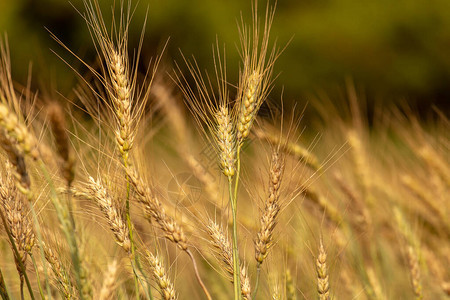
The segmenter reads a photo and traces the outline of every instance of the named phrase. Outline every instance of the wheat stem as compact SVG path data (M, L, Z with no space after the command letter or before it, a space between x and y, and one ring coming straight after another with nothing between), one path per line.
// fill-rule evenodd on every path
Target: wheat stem
M261 264L259 263L257 263L257 269L255 283L254 287L254 291L252 297L256 299L258 289L259 285L261 269Z
M44 292L42 287L39 273L36 261L33 254L31 253L29 254L34 267L37 280L36 279L38 286L39 291L41 298L41 299L45 299Z
M3 274L0 268L0 294L2 298L2 300L8 300L10 299L7 291L6 285L4 279Z
M197 264L191 251L189 250L191 249L187 249L186 252L189 256L190 257L193 264L194 268L195 275L205 294L207 298L207 299L212 300L212 298L208 290L202 280L198 271L198 269Z
M235 300L241 299L240 284L240 274L239 276L240 269L238 249L237 232L237 206L236 195L233 196L232 187L233 182L232 181L232 177L228 177L229 187L229 194L232 211L233 223L233 248L232 246L233 254L233 280L234 288ZM239 170L236 174L236 178L238 178ZM237 187L237 180L236 182L236 189ZM238 157L239 160L239 154ZM239 161L238 164L239 167Z

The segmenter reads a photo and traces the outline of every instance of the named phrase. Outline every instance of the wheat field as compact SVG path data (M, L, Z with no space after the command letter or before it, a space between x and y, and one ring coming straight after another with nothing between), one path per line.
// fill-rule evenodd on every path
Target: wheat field
M316 97L307 104L299 100L294 107L284 106L283 95L274 94L274 85L281 85L274 70L278 58L289 45L278 42L270 34L272 22L276 22L275 5L252 3L252 20L239 19L237 49L241 58L237 83L227 80L226 51L219 38L212 48L212 65L199 65L195 58L182 54L172 66L163 64L164 51L150 61L144 71L139 68L143 37L137 45L129 45L128 30L129 22L147 22L132 18L135 3L122 2L112 24L106 24L97 0L86 0L79 9L92 37L92 48L97 51L97 61L89 62L66 46L57 36L52 36L60 45L59 51L68 53L79 61L78 69L68 63L67 72L75 72L79 78L71 96L44 94L14 80L10 57L14 55L5 35L1 40L0 87L0 294L3 299L371 299L450 299L450 187L449 138L450 122L445 113L436 108L432 119L424 120L406 105L376 107L370 119L364 97L349 78L343 88L346 98L344 102L328 97ZM306 105L317 113L305 122L302 118Z

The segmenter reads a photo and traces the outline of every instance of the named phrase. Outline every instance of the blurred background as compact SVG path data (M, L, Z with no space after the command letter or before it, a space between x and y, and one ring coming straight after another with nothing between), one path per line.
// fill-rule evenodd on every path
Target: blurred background
M435 105L448 114L450 102L450 0L382 0L372 1L362 0L278 0L272 35L281 47L288 45L276 64L275 72L280 74L272 97L279 98L282 92L284 101L305 103L316 95L323 94L329 95L335 102L344 97L337 96L345 89L345 79L350 77L371 106L406 102L416 110L425 114ZM63 94L68 93L76 83L75 74L63 61L78 69L80 63L50 37L49 31L53 33L72 50L87 62L95 61L95 52L86 24L78 11L84 12L82 0L19 0L0 0L0 32L7 32L11 51L13 74L17 82L26 83L30 62L33 63L33 86L41 90L55 88ZM146 13L148 13L142 61L144 66L152 56L160 52L166 42L170 38L163 60L163 69L171 70L174 61L182 61L180 50L187 56L194 55L201 68L212 68L212 45L218 36L219 43L226 45L228 74L229 80L235 82L238 76L239 58L237 47L239 42L237 26L241 12L247 22L251 20L251 1L233 0L140 0L137 4L131 27L130 39L130 51L137 45ZM110 19L112 1L101 1L106 19ZM264 12L266 1L260 1L260 13Z

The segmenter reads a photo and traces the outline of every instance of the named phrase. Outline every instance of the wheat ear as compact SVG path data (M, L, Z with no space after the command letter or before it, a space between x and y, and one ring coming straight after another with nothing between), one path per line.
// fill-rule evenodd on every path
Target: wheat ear
M217 143L219 150L219 158L220 166L225 176L229 177L234 175L236 170L235 168L236 152L236 148L235 137L232 120L229 113L226 105L221 105L219 109L216 114L216 123L217 121L216 136Z
M286 271L286 299L289 300L295 300L297 299L296 292L296 288L295 283L292 276L291 272L288 268Z
M407 251L408 262L411 278L411 283L413 287L413 290L415 297L416 300L420 300L423 299L420 271L419 262L418 258L414 249L412 246L408 246Z
M261 75L258 71L254 71L252 74L248 75L246 82L245 91L242 96L243 96L242 102L238 118L237 129L238 129L237 134L238 140L242 143L245 138L249 135L251 127L256 116L258 109L261 104L259 92L261 88Z
M352 154L354 163L354 171L356 178L361 190L362 198L368 205L370 208L373 204L374 199L371 194L371 190L373 185L372 179L370 175L370 165L368 162L367 152L364 146L361 136L357 131L353 130L349 130L347 137L348 137L348 142L351 147Z
M187 240L183 230L180 225L178 225L174 219L167 215L163 206L157 197L145 183L138 177L137 173L130 169L127 169L127 173L134 188L137 196L137 199L144 207L147 218L154 218L164 233L166 238L175 243L181 250L187 250Z
M311 168L317 172L320 168L320 164L318 158L311 152L306 148L298 143L293 142L284 137L281 137L269 131L259 128L255 128L253 132L258 139L265 140L269 143L274 146L280 145L280 149L286 153L294 157L298 160Z
M193 264L196 277L205 294L208 299L212 299L208 290L204 284L198 272L197 264L193 255L188 246L187 239L182 228L174 219L167 215L163 206L155 194L144 182L138 175L136 171L132 170L131 168L127 168L127 173L131 183L135 190L138 202L142 204L144 208L147 220L151 223L152 218L155 220L163 232L166 238L174 243L182 250L188 254Z
M117 205L113 199L108 193L106 189L102 184L100 180L96 180L91 177L89 177L88 191L93 198L104 214L111 229L115 236L117 242L128 254L131 246L128 228Z
M329 292L329 286L328 273L326 261L327 259L327 255L323 245L322 238L320 241L319 247L319 251L318 256L316 260L317 282L317 289L319 297L320 300L328 300L330 299Z
M116 287L116 280L118 268L118 264L116 260L113 260L109 265L108 263L108 268L105 274L104 275L103 282L99 295L99 300L106 300L114 298L113 295L114 295L114 291Z
M170 280L167 275L164 267L160 259L156 256L149 252L147 255L153 275L153 276L160 289L162 296L164 300L173 300L177 299L173 284Z
M279 196L281 183L284 170L284 156L277 150L273 150L272 156L269 177L269 191L264 210L260 220L260 228L255 241L255 257L258 265L262 264L267 255L269 250L272 245L273 236L273 232L276 225L276 218L280 210Z
M29 218L27 210L23 198L17 191L14 180L10 171L12 166L8 164L6 166L7 172L4 180L0 178L0 201L1 207L5 213L7 224L5 224L9 229L14 242L17 248L19 257L18 258L15 252L16 267L21 277L23 281L24 272L18 260L22 262L23 267L26 268L27 255L30 254L35 243L35 237L32 222Z
M131 103L132 89L128 77L127 63L126 62L125 54L114 50L111 45L110 48L109 66L112 86L113 88L113 92L110 91L112 100L113 100L116 116L118 120L118 128L115 132L117 145L124 161L126 165L128 159L128 153L132 146L134 137L131 127L132 120L131 115Z
M229 277L229 281L233 282L234 269L233 265L233 261L232 246L228 238L223 231L223 230L218 224L211 220L210 219L207 227L207 231L210 237L210 241L217 254L220 258L223 267ZM247 268L243 265L241 265L240 270L240 283L241 293L242 297L246 300L251 300L251 290L250 281L248 275Z
M67 186L70 187L74 179L74 168L75 160L71 150L69 137L67 133L67 130L64 113L59 105L53 102L48 108L48 114L51 127L55 140L57 152L62 159L63 163L60 168L64 178L67 182Z
M22 194L26 195L29 200L33 197L31 196L30 183L30 179L27 170L24 156L11 142L7 137L0 132L0 144L3 149L6 153L8 157L9 162L13 165L13 173L15 180L15 184L18 189Z
M35 141L33 137L29 132L25 125L20 122L16 114L9 109L5 104L0 103L0 126L3 130L6 137L10 140L12 144L15 144L18 150L26 155L28 155L35 160L38 158L38 153ZM1 102L7 101L1 95Z
M112 111L116 120L116 128L114 132L119 151L125 165L127 165L128 159L128 152L132 148L135 132L135 124L133 116L132 106L135 89L133 71L130 72L128 56L127 51L129 15L122 16L120 25L115 33L118 39L113 39L112 33L109 33L102 16L98 2L85 0L85 7L87 11L87 18L89 27L99 46L99 54L103 59L107 69L103 71L104 78L101 78L110 100L112 104Z
M76 298L74 294L74 289L72 285L71 281L62 263L59 258L51 248L44 243L43 242L43 246L45 258L51 267L54 281L56 282L59 290L65 299L72 299Z

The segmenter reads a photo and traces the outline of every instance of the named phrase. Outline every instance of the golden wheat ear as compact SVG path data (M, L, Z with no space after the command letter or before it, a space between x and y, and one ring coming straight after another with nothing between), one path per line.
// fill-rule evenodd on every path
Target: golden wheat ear
M105 23L97 0L91 1L85 1L84 3L87 14L86 20L94 40L99 50L99 55L102 60L102 75L97 74L104 88L106 89L108 100L103 99L110 108L115 120L115 127L114 131L116 143L121 156L126 166L128 159L128 152L132 148L135 134L135 119L133 118L135 97L136 71L134 71L130 65L128 57L128 27L130 20L129 12L120 16L120 23L115 36L108 31Z
M213 54L215 70L215 80L212 80L208 73L202 73L195 59L189 60L183 56L184 61L190 74L190 77L185 76L178 65L174 72L173 79L183 93L187 107L191 112L203 137L216 153L218 157L218 164L225 176L230 177L234 176L236 169L236 152L237 148L236 131L236 112L234 108L230 110L231 104L229 95L225 61L225 51L221 52L217 42L216 46L213 50Z
M16 266L22 280L25 275L22 267L26 268L28 255L32 253L32 250L35 244L35 236L33 227L25 201L24 197L17 190L11 164L7 163L6 168L7 171L4 178L0 178L0 209L3 211L6 218L6 224L2 224L8 227L12 237L11 246L12 248L16 247L18 252L14 251L14 255ZM19 264L19 259L23 263Z
M228 177L231 177L235 175L236 169L235 162L236 164L236 140L233 121L229 113L228 107L222 104L216 114L216 120L217 124L216 135L215 135L217 144L219 149L219 158L220 166L224 175Z
M67 183L69 189L75 177L75 159L71 149L69 137L67 132L67 128L65 120L65 116L61 106L56 103L53 103L48 106L47 110L48 116L55 142L57 152L61 158L63 162L60 168L62 174Z
M23 117L21 116L19 100L16 96L11 75L11 68L9 52L7 41L0 40L0 54L1 58L0 63L0 122L1 134L5 136L16 147L18 152L32 158L33 160L37 160L39 156L36 140L34 136L27 127Z
M100 291L98 295L99 299L100 300L104 300L113 299L114 297L115 288L116 289L118 285L116 281L118 273L118 264L117 260L114 260L108 264L108 268L103 277L103 283Z
M207 231L210 238L210 243L217 255L221 262L221 264L225 271L227 275L229 280L233 283L233 274L234 274L232 246L227 236L222 229L217 223L210 219L207 227ZM240 282L241 296L246 300L251 300L251 291L250 280L248 274L247 268L243 263L240 267Z
M119 210L115 201L109 194L106 188L105 188L100 180L96 180L91 177L90 176L88 185L87 190L91 197L94 199L106 218L111 230L114 234L117 242L125 251L125 252L129 253L131 249L131 244L129 234L129 230L123 217L121 212Z
M147 255L148 261L153 274L153 276L160 289L161 295L164 300L176 300L177 298L173 284L170 280L162 263L161 259L157 256L154 255L148 251Z
M163 206L156 195L148 185L139 176L137 172L131 168L127 168L127 174L130 179L131 184L135 189L137 201L142 204L145 211L147 220L151 223L152 218L155 220L163 232L166 238L176 244L181 250L186 251L188 250L188 243L183 229L174 219L167 215Z
M320 239L319 250L318 255L316 260L317 282L317 290L320 300L329 300L330 298L328 273L327 262L326 264L327 258L327 254L324 248L323 244L322 239Z
M239 30L241 45L242 71L241 69L238 90L238 94L236 103L237 121L236 125L238 144L242 144L249 135L252 126L257 116L259 109L266 99L272 88L273 84L273 79L272 77L274 64L281 52L275 45L269 50L269 37L275 11L275 8L272 8L267 4L263 30L260 28L258 12L257 1L254 1L254 6L252 12L253 16L253 20L251 28L247 27L242 19Z
M264 209L260 221L260 230L257 235L255 243L255 257L258 265L262 264L267 255L269 250L272 245L273 236L273 232L277 222L276 218L280 210L279 196L280 192L280 188L284 171L284 155L277 149L273 149L269 175L269 190Z
M66 267L63 263L60 257L52 248L53 245L48 245L44 242L42 243L43 247L44 255L46 260L49 264L51 269L51 275L50 277L63 297L66 299L71 299L76 296L76 292L71 280L70 276Z

